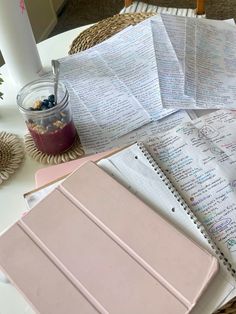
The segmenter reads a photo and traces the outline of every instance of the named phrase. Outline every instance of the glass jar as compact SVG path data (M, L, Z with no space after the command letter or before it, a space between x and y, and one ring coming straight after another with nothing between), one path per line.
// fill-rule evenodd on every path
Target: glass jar
M57 95L57 102L55 105L54 92L54 84L52 80L48 80L37 80L30 83L23 87L19 92L17 96L17 102L19 109L23 115L27 126L37 148L43 153L55 155L63 152L70 148L74 142L77 133L72 118L71 109L69 103L69 94L64 84L59 81Z

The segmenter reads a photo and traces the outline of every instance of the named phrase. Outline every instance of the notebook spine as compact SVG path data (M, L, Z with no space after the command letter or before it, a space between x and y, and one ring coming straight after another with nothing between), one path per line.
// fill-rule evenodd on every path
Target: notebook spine
M233 277L235 280L236 278L236 271L232 266L225 256L224 254L217 246L211 238L207 232L205 228L193 213L185 201L167 177L160 167L156 162L151 155L147 150L143 143L139 142L138 141L137 145L141 151L144 156L148 161L153 168L154 170L171 192L177 200L181 205L187 214L202 234L209 244L222 264L223 264Z

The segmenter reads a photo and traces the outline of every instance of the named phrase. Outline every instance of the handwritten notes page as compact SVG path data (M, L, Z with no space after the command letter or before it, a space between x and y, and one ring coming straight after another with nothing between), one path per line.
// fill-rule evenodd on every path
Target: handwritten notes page
M182 123L190 121L195 116L192 116L192 111L191 113L184 110L180 110L160 120L151 122L152 123L147 124L142 127L131 132L119 138L114 141L114 147L121 147L126 145L131 144L137 141L142 141L147 140L154 137L159 133L168 131L169 130Z
M196 48L195 43L196 23L196 19L194 18L190 18L186 20L186 38L185 45L184 76L185 77L184 84L184 93L188 96L193 97L196 101ZM196 103L195 106L197 106Z
M61 77L68 82L77 96L83 103L94 118L99 127L107 133L117 137L126 133L151 121L150 115L147 113L125 85L117 77L105 63L101 58L98 53L94 52L84 54L77 54L71 57L60 60Z
M205 226L208 230L210 235L215 242L221 249L232 264L236 268L236 174L235 170L236 162L236 112L219 110L194 121L182 125L160 136L147 144L147 148L162 167L167 175L198 218Z
M164 17L159 16L151 19L153 34L154 46L156 54L158 72L161 91L162 103L164 108L182 108L189 109L195 106L195 100L189 97L184 94L184 76L182 68L175 51L173 47L162 19L165 19ZM169 20L166 19L166 25ZM182 58L181 54L180 56L181 60Z
M236 57L235 53L236 47L236 27L227 21L227 22L176 16L161 14L161 18L152 18L154 43L156 54L163 106L167 108L200 109L235 109L236 94L235 90L236 78Z
M195 108L204 109L208 108L215 109L235 109L235 104L236 96L234 87L236 78L234 65L236 61L235 53L236 45L236 28L232 20L220 21L200 19L194 19L190 18L186 20L186 33L185 56L185 94L192 97L196 100Z
M157 67L150 19L145 21L120 33L108 40L92 48L97 51L110 68L114 71L121 81L125 83L135 97L151 116L153 120L159 120L177 110L171 109L163 109L162 104Z
M113 142L116 138L116 136L108 133L100 127L97 123L94 118L83 103L78 97L75 93L73 89L68 82L65 81L70 95L70 99L72 106L73 116L79 135L85 154L92 154L103 151L108 150L113 147Z
M236 61L236 26L220 21L207 21L203 20L197 20L196 25L196 99L198 107L207 108L215 108L236 109Z
M185 45L186 33L186 26L185 26L187 19L181 16L174 16L167 14L161 14L161 18L163 23L164 23L165 28L175 52L183 72L184 67L185 49L184 50Z

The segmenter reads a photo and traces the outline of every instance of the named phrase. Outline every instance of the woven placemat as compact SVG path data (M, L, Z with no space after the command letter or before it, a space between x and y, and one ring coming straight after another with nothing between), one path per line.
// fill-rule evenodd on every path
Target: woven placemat
M84 31L76 38L75 38L70 47L69 54L73 54L87 49L99 43L100 43L129 26L131 25L135 25L140 22L151 16L155 15L155 13L136 13L130 14L117 14L112 17L105 19L101 21Z
M19 167L22 162L24 155L23 145L22 145L21 141L15 134L4 132L0 132L0 184L9 179L10 175L12 175Z
M29 133L27 134L26 134L24 138L25 144L25 148L29 156L35 160L41 163L45 164L49 164L54 165L52 164L57 164L77 159L82 156L85 155L78 137L77 138L71 148L64 152L60 154L54 155L50 155L42 152L38 150L34 143L33 139Z

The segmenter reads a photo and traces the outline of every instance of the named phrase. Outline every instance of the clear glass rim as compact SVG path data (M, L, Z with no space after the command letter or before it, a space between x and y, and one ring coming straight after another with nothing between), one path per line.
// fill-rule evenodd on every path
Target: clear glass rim
M58 88L62 88L65 92L63 98L57 104L57 105L49 109L45 110L36 110L34 111L26 108L22 106L23 100L19 101L21 97L22 98L25 98L24 93L26 96L27 92L27 88L28 89L33 86L39 84L45 85L47 84L51 84L53 85L54 83L52 79L39 79L32 81L21 88L17 94L16 98L18 107L21 112L30 115L34 116L37 115L44 115L42 116L50 115L55 111L61 110L65 107L67 106L69 99L69 94L66 87L62 82L58 82Z

